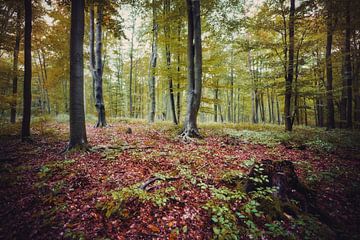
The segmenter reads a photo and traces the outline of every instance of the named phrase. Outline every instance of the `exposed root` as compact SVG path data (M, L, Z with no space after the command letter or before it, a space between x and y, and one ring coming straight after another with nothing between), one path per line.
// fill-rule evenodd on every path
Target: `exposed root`
M65 154L71 151L76 151L91 152L91 147L88 143L84 143L82 144L70 144L63 150L59 153L60 155Z
M202 137L198 131L199 130L195 129L191 128L193 129L185 129L181 132L179 136L185 143L194 142L195 142L195 139L202 139Z
M176 177L162 178L156 177L152 177L150 178L139 187L141 189L146 191L150 189L147 189L148 186L155 182L160 180L167 181L174 181L180 179L180 177Z
M105 122L106 123L102 122L97 122L94 127L95 128L105 128L110 126Z

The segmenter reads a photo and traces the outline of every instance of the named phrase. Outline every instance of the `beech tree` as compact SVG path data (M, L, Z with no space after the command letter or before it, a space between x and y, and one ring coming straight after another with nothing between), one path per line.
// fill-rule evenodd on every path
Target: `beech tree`
M23 141L30 137L30 129L31 107L31 90L32 68L31 44L32 22L32 0L24 0L25 18L25 23L24 46L24 75L23 98L23 111L22 128L21 135Z
M91 3L90 10L90 38L89 36L90 44L90 66L92 74L94 86L95 100L95 105L97 112L98 116L98 120L95 127L104 127L107 125L105 115L105 107L103 95L103 73L102 50L102 31L103 13L104 3L100 0L99 0L97 6L97 11L95 33L94 32L94 3ZM94 44L95 45L95 52L94 49Z
M326 72L327 80L326 85L327 107L327 128L330 129L336 128L335 127L334 104L333 99L333 81L332 58L332 52L333 34L335 25L334 21L334 13L332 1L328 1L327 3L326 1L326 11L327 15L326 20L327 38L326 45Z
M292 131L292 122L291 105L292 87L294 68L294 48L295 18L295 0L290 0L290 7L289 28L289 53L288 72L286 80L285 89L286 87L285 94L285 104L284 108L285 120L285 129L288 131Z
M84 102L84 75L83 52L84 30L84 0L71 0L71 18L70 53L70 141L67 150L78 147L83 148L87 148L88 143L87 141L85 121Z
M200 0L187 0L188 29L188 44L187 48L188 66L188 81L187 104L187 108L183 130L181 136L185 138L192 137L201 137L197 125L197 117L200 106L201 101L202 81L202 54L201 31L200 6Z
M150 62L149 79L149 95L150 101L149 122L153 123L155 119L156 107L156 93L155 91L156 77L155 75L157 63L157 48L158 32L158 28L156 10L155 0L153 0L152 3L152 15L153 21L152 28L152 43L151 58Z
M12 68L13 74L13 81L12 86L13 84L12 91L13 96L11 108L10 120L11 124L16 122L16 115L17 99L18 85L18 62L20 46L21 30L21 8L19 5L16 12L17 16L16 21L16 32L14 49L13 54L13 70Z

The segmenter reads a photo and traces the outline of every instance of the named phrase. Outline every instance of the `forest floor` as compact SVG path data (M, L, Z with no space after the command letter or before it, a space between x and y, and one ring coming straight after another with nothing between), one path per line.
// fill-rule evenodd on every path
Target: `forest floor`
M200 131L205 138L185 143L177 136L179 129L168 123L157 123L149 126L145 122L123 120L106 128L96 129L88 124L87 128L89 144L94 147L90 152L71 151L65 154L58 154L66 147L68 130L67 123L40 120L33 124L33 142L22 143L17 134L20 125L1 127L0 146L0 239L212 239L360 239L360 133L355 131L329 131L306 127L297 127L293 133L284 133L281 127L274 125L251 125L213 124L201 125ZM267 198L272 195L266 191L250 194L245 193L240 179L246 177L254 162L267 159L274 160L289 160L293 162L300 180L315 192L318 204L337 223L331 227L321 222L316 215L300 211L295 215L273 213L270 207L260 206L261 198ZM128 128L132 128L132 133L128 133Z

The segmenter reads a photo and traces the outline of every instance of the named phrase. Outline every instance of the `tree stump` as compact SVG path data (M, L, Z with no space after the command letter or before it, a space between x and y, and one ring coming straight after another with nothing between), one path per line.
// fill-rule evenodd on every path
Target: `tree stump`
M250 169L245 187L246 192L249 193L266 188L275 188L273 192L272 201L263 200L260 204L263 211L268 213L271 218L276 218L280 219L286 216L297 217L302 214L311 214L318 217L320 221L328 226L333 232L339 224L336 220L332 219L329 214L325 211L317 204L315 191L309 188L299 180L295 170L294 164L290 161L285 160L281 161L263 160L259 163L257 163Z

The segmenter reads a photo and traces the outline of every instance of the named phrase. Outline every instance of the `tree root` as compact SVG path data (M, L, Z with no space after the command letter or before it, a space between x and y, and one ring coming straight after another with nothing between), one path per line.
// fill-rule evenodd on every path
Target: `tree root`
M190 142L194 142L196 138L197 139L202 139L202 137L198 131L199 130L195 129L191 128L193 129L185 129L181 132L179 136L182 140L183 141L187 143Z
M76 150L86 152L91 152L91 146L87 143L83 143L85 144L70 144L63 150L59 153L60 155L65 154L73 150Z
M174 177L164 178L156 177L152 177L150 178L142 184L139 188L142 190L147 191L151 189L147 189L148 186L155 182L160 180L167 181L174 181L180 179L180 177Z

